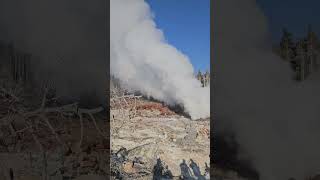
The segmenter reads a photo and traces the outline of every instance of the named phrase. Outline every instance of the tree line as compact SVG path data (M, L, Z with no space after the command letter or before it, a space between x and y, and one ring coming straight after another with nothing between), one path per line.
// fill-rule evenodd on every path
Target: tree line
M202 72L199 70L196 76L196 77L201 83L202 87L206 87L210 85L210 73L209 71L203 72Z
M309 77L312 73L317 71L319 66L319 56L318 56L320 49L320 44L317 37L316 33L312 29L311 25L309 25L307 33L305 38L299 39L294 39L292 34L287 29L283 29L282 37L280 41L279 54L283 60L288 61L293 71L293 75L294 79L298 81L302 81Z

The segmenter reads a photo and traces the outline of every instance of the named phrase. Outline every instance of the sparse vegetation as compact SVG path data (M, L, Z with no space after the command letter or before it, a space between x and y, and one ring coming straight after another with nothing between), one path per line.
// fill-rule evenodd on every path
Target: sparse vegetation
M188 178L208 178L209 172L205 162L209 163L209 119L201 121L193 121L176 112L169 108L164 104L142 96L138 96L123 89L115 84L120 84L111 82L111 87L110 102L111 136L111 173L114 179L135 179Z
M32 79L27 79L26 72L30 67L25 65L27 60L19 56L14 52L10 54L6 49L1 48L0 59L0 77L0 163L0 180L14 180L23 178L47 180L52 178L69 179L79 178L88 174L93 174L104 177L108 176L109 158L109 133L108 119L106 116L106 109L100 106L96 107L86 108L79 106L79 102L65 103L63 98L56 96L54 83L44 82L42 87L36 86L32 86Z

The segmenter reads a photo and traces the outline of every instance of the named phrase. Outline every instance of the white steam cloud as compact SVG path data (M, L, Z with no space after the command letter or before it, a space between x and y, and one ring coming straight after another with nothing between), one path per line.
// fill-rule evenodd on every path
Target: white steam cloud
M111 74L115 76L123 82L128 88L139 91L146 95L165 102L171 105L178 104L182 105L187 113L194 119L208 117L210 113L210 93L209 88L202 88L199 81L194 78L194 69L187 56L183 54L173 46L167 43L161 30L157 29L155 22L154 22L150 8L144 0L111 0L110 4L111 14L110 33L111 39L110 46L111 60Z
M57 90L57 96L71 97L83 101L95 100L94 104L105 104L106 100L107 80L106 38L106 0L67 0L31 0L27 1L19 0L0 0L0 42L13 43L14 47L21 51L32 55L30 71L34 74L34 79L39 86L44 81L50 80ZM89 104L85 101L84 104Z
M312 74L311 78L301 83L294 82L291 78L292 73L289 66L272 53L266 18L253 0L216 0L214 6L214 42L215 46L214 58L216 75L215 84L215 127L218 132L226 130L234 132L241 149L241 158L245 157L250 160L258 171L262 180L281 180L293 177L298 180L320 172L320 148L319 139L320 115L319 111L320 99L320 77L319 73Z

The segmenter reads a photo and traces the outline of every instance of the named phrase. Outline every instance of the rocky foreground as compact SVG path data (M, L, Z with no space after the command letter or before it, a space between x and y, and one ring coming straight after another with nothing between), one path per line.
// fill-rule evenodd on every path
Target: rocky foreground
M102 108L82 109L76 103L70 104L61 104L52 100L46 90L40 95L19 87L11 88L0 87L0 180L69 180L73 179L78 180L104 180L108 179L109 169L109 138L108 133L109 125L106 111Z
M158 103L144 101L137 107L137 111L135 117L127 119L118 130L117 132L112 134L111 141L111 148L113 156L111 159L112 172L115 179L125 178L130 179L162 179L175 179L180 178L205 179L209 179L209 168L210 160L209 156L210 150L210 118L193 121L188 118L182 116L175 113ZM117 125L112 126L112 123L116 124L118 120L123 119L123 111L117 109L113 109L110 114L113 119L111 123L111 128L116 128Z

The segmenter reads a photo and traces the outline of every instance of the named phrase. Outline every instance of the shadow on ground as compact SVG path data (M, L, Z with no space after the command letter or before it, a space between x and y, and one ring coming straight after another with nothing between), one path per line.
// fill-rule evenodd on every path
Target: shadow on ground
M180 165L181 174L179 177L180 179L187 180L206 180L209 175L209 168L206 163L206 169L203 175L202 172L201 174L200 167L196 164L198 163L194 162L191 158L190 161L191 162L188 167L188 165L184 159ZM167 165L166 167L159 157L156 164L154 167L153 172L153 180L166 180L173 179L174 177L168 167Z

